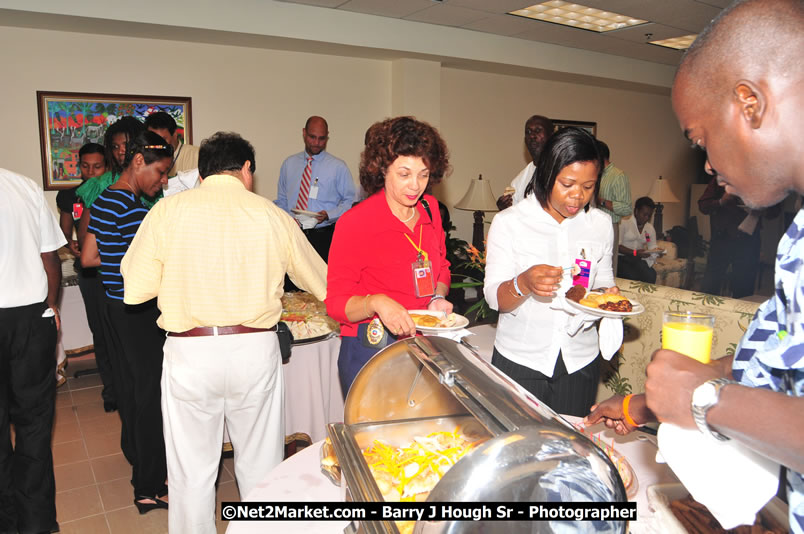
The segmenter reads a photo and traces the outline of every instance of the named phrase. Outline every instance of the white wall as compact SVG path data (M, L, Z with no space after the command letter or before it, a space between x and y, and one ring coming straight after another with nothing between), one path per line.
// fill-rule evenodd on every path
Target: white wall
M8 126L0 130L0 165L39 180L42 175L35 94L37 90L188 96L192 97L193 133L195 143L219 130L237 131L254 144L257 155L256 191L266 197L275 198L279 167L286 156L303 149L301 130L307 117L316 114L326 117L330 126L329 150L346 161L355 178L365 129L373 122L390 114L390 64L384 61L228 46L0 27L0 70L3 80L3 96L0 111ZM55 192L46 194L55 208Z
M611 146L614 162L631 176L634 198L648 193L650 181L660 174L670 180L682 203L666 206L665 229L683 221L688 185L694 175L691 152L680 134L666 95L445 67L437 62L398 61L204 43L111 36L0 26L0 71L4 79L0 112L9 126L0 131L0 165L40 180L41 166L35 95L37 90L192 96L195 143L219 130L235 130L253 143L257 152L256 192L271 199L275 197L278 169L284 157L302 149L301 130L305 119L314 113L327 117L330 127L329 151L345 160L357 181L357 168L365 130L372 123L392 114L393 107L424 111L432 123L439 124L451 151L454 173L436 193L451 207L464 194L469 180L481 172L497 194L527 162L523 142L524 120L534 112L557 118L598 122L598 135ZM471 213L451 209L460 237L471 240ZM46 195L55 209L55 191ZM411 72L421 77L411 84Z
M464 181L481 175L490 181L495 196L499 196L503 190L528 162L524 141L524 124L529 115L538 114L560 119L598 122L597 135L610 146L613 162L627 173L630 179L633 200L648 193L651 182L661 175L670 181L673 190L682 202L666 205L664 212L664 229L684 223L687 191L697 172L689 144L684 138L673 114L668 96L519 77L444 68L442 72L442 132L451 151L454 173L439 189L443 201L451 206L463 196L467 187ZM471 227L473 214L454 209L451 216L459 230ZM462 238L472 233L463 231Z

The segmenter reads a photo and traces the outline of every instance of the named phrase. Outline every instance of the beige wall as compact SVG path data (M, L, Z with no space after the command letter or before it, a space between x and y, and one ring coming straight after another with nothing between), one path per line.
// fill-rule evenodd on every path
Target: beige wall
M196 143L218 130L235 130L254 143L257 155L256 191L266 197L275 198L279 167L286 156L303 149L301 130L307 117L313 114L325 115L330 125L329 151L345 160L355 177L365 129L374 121L390 114L390 63L382 61L238 47L0 27L0 71L3 81L3 95L0 110L7 126L0 130L0 165L39 180L42 174L35 97L37 90L74 91L133 94L191 96L192 102L194 139ZM69 58L93 57L92 63ZM54 192L46 194L55 208Z
M669 180L676 195L683 201L697 171L687 142L681 133L671 108L668 96L519 77L444 68L442 72L442 130L451 151L454 173L439 189L441 199L451 206L461 198L467 189L464 181L481 174L491 181L493 193L498 196L528 162L523 140L525 120L532 114L541 114L554 118L598 122L598 136L610 146L613 162L627 173L631 181L633 200L648 193L651 182L660 175ZM685 201L665 206L664 229L683 223L687 205ZM452 217L463 238L471 235L472 213L452 209Z
M631 176L634 198L646 194L651 180L660 174L671 180L676 194L685 201L687 186L693 177L691 155L677 127L667 96L445 67L435 62L397 62L386 60L199 43L83 34L48 30L0 27L0 49L15 52L0 54L0 70L3 74L3 95L0 110L8 126L0 131L0 165L38 179L41 173L35 90L79 91L192 96L195 143L218 130L237 130L257 148L257 193L273 199L282 158L302 149L301 130L307 115L323 114L330 122L330 152L346 160L355 178L364 132L371 123L389 115L395 107L425 110L431 122L439 124L452 154L453 174L436 193L451 207L464 193L469 179L481 173L491 181L496 195L527 162L522 139L525 118L534 112L560 118L598 122L598 135L610 144L614 162ZM471 214L451 209L460 238L471 239ZM665 228L681 223L686 201L666 208ZM66 58L94 57L93 63ZM411 72L423 78L412 84ZM55 207L55 193L46 194Z

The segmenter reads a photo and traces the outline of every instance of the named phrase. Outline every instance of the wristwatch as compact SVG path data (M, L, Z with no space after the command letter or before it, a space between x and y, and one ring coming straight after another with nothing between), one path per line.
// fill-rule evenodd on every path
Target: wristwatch
M693 418L700 432L713 438L720 441L725 441L731 438L716 431L707 423L706 418L707 412L718 403L720 393L723 387L730 384L739 384L736 381L725 378L718 378L707 381L696 388L693 392L691 403L691 409Z

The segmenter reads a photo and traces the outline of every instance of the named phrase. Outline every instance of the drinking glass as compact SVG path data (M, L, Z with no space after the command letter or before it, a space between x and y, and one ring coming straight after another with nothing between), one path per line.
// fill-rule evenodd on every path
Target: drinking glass
M669 312L664 312L662 331L662 348L676 351L704 363L709 363L713 336L714 319L713 315L690 312Z

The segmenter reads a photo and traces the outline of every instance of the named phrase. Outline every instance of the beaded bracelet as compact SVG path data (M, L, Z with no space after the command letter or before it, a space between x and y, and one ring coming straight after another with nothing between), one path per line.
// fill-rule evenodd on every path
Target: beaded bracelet
M634 419L631 416L629 412L629 407L631 399L635 394L630 394L625 396L623 400L622 409L625 421L629 425L633 427L639 427L640 425L636 423Z

